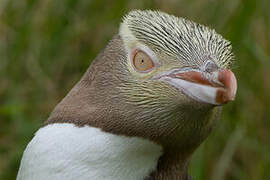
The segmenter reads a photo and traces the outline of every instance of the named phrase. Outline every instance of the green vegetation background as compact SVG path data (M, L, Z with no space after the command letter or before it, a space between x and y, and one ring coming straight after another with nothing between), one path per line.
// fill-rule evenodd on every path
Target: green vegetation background
M236 59L233 69L238 79L239 87L236 101L229 104L225 107L219 123L211 135L194 154L189 171L195 180L251 180L270 179L270 25L270 0L264 0L164 0L151 0L147 1L137 0L123 1L87 0L0 0L0 180L7 180L15 179L23 151L27 144L55 106L80 78L96 55L102 50L114 34L117 33L121 17L131 9L159 9L168 13L187 18L214 28L221 34L232 42Z

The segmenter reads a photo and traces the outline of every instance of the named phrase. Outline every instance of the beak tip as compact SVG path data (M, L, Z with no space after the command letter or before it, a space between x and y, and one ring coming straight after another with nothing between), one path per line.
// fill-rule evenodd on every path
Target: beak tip
M227 69L223 69L225 70L220 70L219 73L218 79L224 86L224 88L219 90L217 93L217 99L216 97L217 102L221 103L222 104L229 103L227 102L235 100L235 98L237 90L237 82L236 78L234 74L231 70Z

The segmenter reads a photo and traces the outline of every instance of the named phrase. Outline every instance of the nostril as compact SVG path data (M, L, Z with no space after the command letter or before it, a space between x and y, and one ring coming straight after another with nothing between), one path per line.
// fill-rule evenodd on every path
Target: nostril
M220 68L215 64L217 63L212 62L214 61L208 60L202 68L202 70L207 72L210 73L211 73L218 70Z

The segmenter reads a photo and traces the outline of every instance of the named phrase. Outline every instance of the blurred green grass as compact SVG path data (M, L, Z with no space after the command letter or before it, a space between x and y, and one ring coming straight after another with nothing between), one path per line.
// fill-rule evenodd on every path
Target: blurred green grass
M221 34L232 42L236 59L233 69L238 79L239 87L236 101L227 105L224 109L221 119L215 130L196 152L193 157L189 171L195 180L220 180L224 179L233 180L251 180L270 179L270 25L270 0L181 0L124 1L88 0L65 0L61 1L45 0L1 0L0 5L0 180L6 180L15 179L23 151L35 132L47 117L54 107L80 78L98 52L103 49L112 36L118 32L118 28L122 16L131 9L158 9L179 16L187 18L214 28Z

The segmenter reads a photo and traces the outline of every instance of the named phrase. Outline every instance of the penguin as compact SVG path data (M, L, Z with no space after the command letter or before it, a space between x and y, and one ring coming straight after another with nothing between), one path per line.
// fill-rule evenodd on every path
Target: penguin
M158 11L144 10L133 10L124 16L118 32L97 56L79 81L55 108L49 117L35 134L33 138L24 151L17 177L17 180L183 180L192 179L187 172L189 162L193 153L206 138L214 128L221 113L222 106L235 99L237 88L237 80L230 68L234 60L231 43L213 30L203 25L178 17Z

